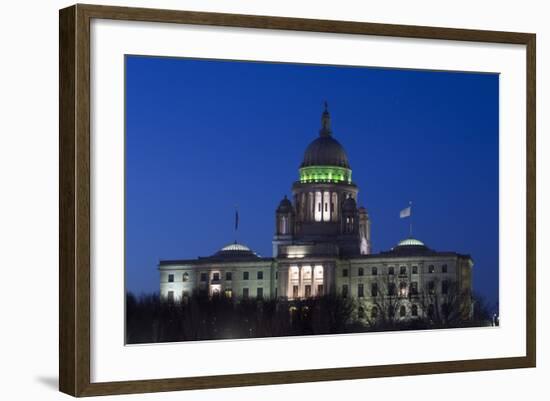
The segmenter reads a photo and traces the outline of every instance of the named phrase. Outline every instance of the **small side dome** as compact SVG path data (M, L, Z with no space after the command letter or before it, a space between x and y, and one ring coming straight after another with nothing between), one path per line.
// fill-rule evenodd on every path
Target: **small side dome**
M292 205L290 201L291 200L288 200L286 195L285 194L284 199L282 199L277 209L277 212L280 213L290 213L292 210Z
M344 201L343 206L342 208L344 212L355 212L357 208L356 201L350 196Z
M425 247L425 244L421 241L417 239L410 237L399 242L396 246L396 247L409 246L421 246Z
M222 259L256 259L260 257L248 247L235 241L234 243L226 245L214 254L211 258Z
M436 252L429 248L421 241L412 237L410 237L400 241L395 247L394 247L389 251L381 253L394 254L405 256L432 255Z
M225 246L219 251L252 251L248 247L242 244L240 244L236 242L233 243Z

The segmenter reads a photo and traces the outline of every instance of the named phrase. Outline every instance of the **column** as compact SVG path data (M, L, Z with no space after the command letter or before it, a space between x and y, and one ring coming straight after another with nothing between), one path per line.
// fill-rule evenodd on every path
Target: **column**
M307 221L310 222L313 220L313 206L314 208L313 194L312 192L308 192L307 195L308 200L307 203Z
M312 265L311 266L311 275L310 279L311 291L311 296L314 297L315 297L317 293L316 288L316 283L315 279L316 275L315 276L316 268L314 264Z
M329 192L329 219L328 219L331 223L333 220L333 191Z
M329 281L328 274L328 270L324 264L323 266L323 285L325 293L326 294L328 294L328 279Z
M323 222L325 222L327 218L326 201L326 191L322 191L321 194L321 211L322 209L321 220Z
M331 216L331 220L335 222L337 221L338 217L338 196L337 192L333 192L331 196L331 201L333 206L333 212Z
M298 268L298 297L299 299L302 295L302 265L299 265Z

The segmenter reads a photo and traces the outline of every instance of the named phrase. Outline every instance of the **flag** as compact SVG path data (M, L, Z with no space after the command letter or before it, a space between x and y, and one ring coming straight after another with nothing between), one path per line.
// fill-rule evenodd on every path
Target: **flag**
M237 209L235 212L235 231L237 231L239 222L239 218L238 211Z
M408 207L400 211L400 218L404 218L412 216L411 215L411 206L408 206Z

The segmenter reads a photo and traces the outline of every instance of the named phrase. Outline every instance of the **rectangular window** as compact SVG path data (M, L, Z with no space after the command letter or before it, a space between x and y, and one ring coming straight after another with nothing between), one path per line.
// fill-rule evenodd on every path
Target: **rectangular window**
M388 314L390 318L394 318L395 314L395 306L393 305L389 305L388 310Z
M342 288L342 296L343 298L347 298L348 294L348 285L343 285Z
M430 274L435 272L435 268L434 265L430 265L429 264L428 271Z
M311 297L311 285L305 285L305 297L307 298Z
M322 296L324 291L324 286L321 284L320 283L317 287L317 294L318 296Z
M378 295L378 284L376 283L372 283L371 288L371 296L373 297L377 297Z
M413 266L412 269L412 274L418 274L418 266Z
M167 293L167 297L168 301L172 302L173 300L174 302L174 291L168 291Z
M232 298L232 289L225 289L224 294L226 298Z
M258 271L257 274L257 279L259 280L263 280L263 271Z
M405 275L407 274L406 267L407 266L401 266L400 269L400 275Z
M433 281L429 281L428 284L428 291L430 294L434 294L435 290L435 282Z
M363 296L364 298L364 285L362 284L358 284L358 297L362 298Z
M442 273L447 273L447 264L443 264L445 265L442 265Z
M258 300L262 300L263 298L263 288L259 287L257 289L257 298Z
M402 298L403 297L407 296L407 284L404 282L402 282L401 281L399 289L400 288L399 294Z
M232 272L226 272L225 276L225 280L228 281L232 281Z
M388 270L388 274L390 275L394 275L394 267L389 267Z
M168 282L174 282L174 274L169 274L168 277Z
M206 273L201 273L200 276L200 281L202 282L206 282L208 279L208 274Z
M410 290L412 295L418 295L418 282L411 282L410 286Z
M348 269L343 269L342 272L342 276L344 277L348 277Z
M245 271L244 273L243 271L243 280L249 280L249 272Z
M293 288L293 298L298 298L299 294L299 287L296 285L294 285Z
M447 280L443 280L442 283L442 294L444 294L444 295L448 294L448 289L449 285Z
M220 279L220 274L216 272L217 273L213 273L213 281L219 281Z
M395 296L396 294L396 287L395 283L389 283L388 288L388 292L390 296Z
M363 276L364 274L364 270L361 266L359 269L358 267L358 276Z
M249 288L243 288L243 298L248 299L249 295Z
M372 267L371 273L373 274L371 275L377 275L378 269L377 271L377 267Z

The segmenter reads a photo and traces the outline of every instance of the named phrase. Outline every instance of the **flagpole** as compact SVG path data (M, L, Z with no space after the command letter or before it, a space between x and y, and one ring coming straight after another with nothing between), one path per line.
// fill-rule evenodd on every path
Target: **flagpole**
M235 243L237 243L237 236L239 220L238 211L238 205L235 205L235 224L234 228L235 232Z
M409 236L410 238L414 237L412 235L413 230L412 229L412 201L409 201L410 213L409 220L410 224L409 231Z

